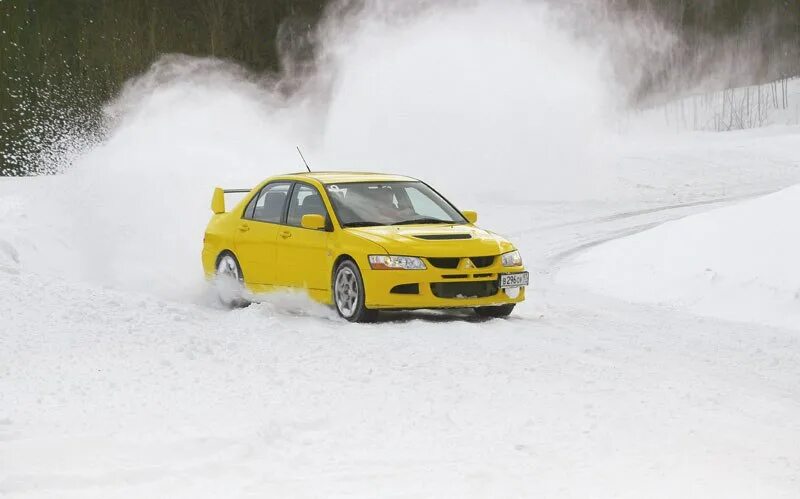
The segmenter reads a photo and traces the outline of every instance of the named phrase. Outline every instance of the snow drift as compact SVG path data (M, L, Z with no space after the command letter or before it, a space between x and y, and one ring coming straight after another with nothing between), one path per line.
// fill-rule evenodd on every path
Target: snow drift
M753 322L800 329L800 225L795 218L800 211L800 185L767 196L671 222L633 236L603 244L578 256L571 266L562 271L559 276L560 281L579 285L594 291L632 301L657 303L705 315L740 321Z

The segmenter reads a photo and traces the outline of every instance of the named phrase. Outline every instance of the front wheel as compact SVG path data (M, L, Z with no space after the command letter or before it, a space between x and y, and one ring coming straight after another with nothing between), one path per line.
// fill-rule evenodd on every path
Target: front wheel
M478 307L474 308L475 313L480 317L499 318L506 317L510 315L514 308L516 304L506 304L504 305L496 306Z
M351 322L374 322L377 317L377 311L366 308L365 303L365 290L361 274L356 264L349 260L344 260L338 265L334 274L333 285L333 301L340 316Z

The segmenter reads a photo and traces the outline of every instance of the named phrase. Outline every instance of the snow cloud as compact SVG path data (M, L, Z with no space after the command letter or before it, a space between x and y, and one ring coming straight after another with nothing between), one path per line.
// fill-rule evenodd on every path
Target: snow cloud
M106 107L110 129L105 140L78 159L56 182L46 184L49 191L33 211L69 248L43 259L70 273L115 286L160 292L166 296L184 296L196 289L200 278L199 252L213 186L250 187L269 175L303 169L294 147L301 144L313 168L390 171L418 176L431 182L463 208L475 208L480 195L513 200L582 199L605 195L606 162L618 99L606 58L607 51L564 29L564 11L555 12L545 4L511 1L500 8L492 1L433 3L400 7L378 1L359 9L333 8L319 30L314 64L287 64L283 75L256 75L230 62L170 55L156 62L148 73L128 83L118 97Z

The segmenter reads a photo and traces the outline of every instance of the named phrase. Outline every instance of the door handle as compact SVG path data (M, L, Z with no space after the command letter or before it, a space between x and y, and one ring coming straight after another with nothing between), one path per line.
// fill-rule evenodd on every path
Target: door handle
M282 238L286 239L292 236L291 232L289 231L283 231L279 234Z
M251 230L247 224L243 224L239 226L239 231L244 232Z

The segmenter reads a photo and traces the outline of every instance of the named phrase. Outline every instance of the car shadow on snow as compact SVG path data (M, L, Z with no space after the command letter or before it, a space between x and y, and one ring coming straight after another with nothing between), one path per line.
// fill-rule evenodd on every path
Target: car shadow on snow
M500 322L515 319L513 315L511 317L498 319L478 316L470 309L450 309L444 310L421 309L417 310L408 310L388 311L384 310L379 313L376 323L402 322L419 321L435 323L446 323L459 322L480 323L496 321Z

